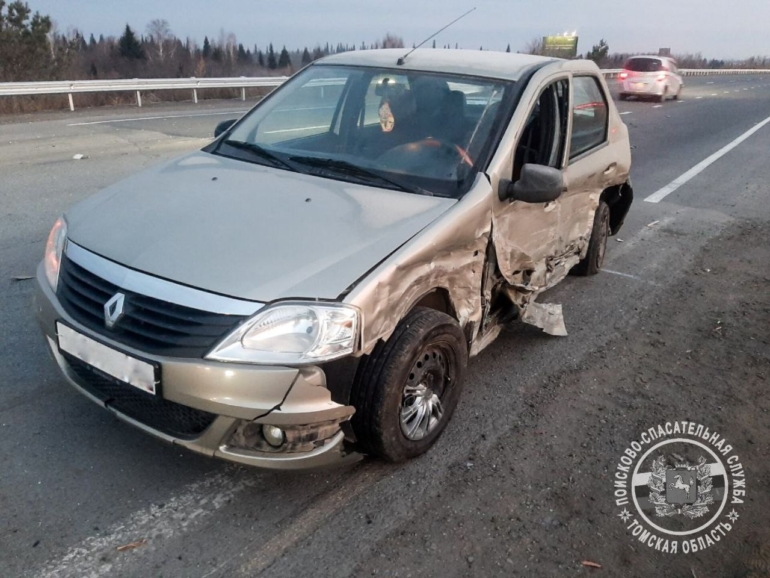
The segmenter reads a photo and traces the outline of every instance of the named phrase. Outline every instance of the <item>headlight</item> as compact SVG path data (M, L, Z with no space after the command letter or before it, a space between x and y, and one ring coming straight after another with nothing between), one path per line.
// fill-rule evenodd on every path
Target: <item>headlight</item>
M314 303L283 303L263 309L226 338L206 357L214 360L266 364L296 364L317 363L338 358L353 352L356 345L360 323L358 310L347 305Z
M54 224L49 234L45 249L44 260L45 272L48 282L55 292L57 288L61 258L67 235L67 224L62 216Z

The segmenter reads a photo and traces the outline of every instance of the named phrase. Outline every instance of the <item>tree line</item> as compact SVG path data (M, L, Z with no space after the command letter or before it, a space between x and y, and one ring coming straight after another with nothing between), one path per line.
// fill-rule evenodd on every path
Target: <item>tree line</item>
M49 16L33 13L26 2L0 0L0 81L24 81L170 77L219 77L224 76L288 74L326 55L351 50L403 46L403 39L391 34L369 44L363 42L357 46L341 43L290 50L285 45L279 49L271 43L264 47L240 43L234 34L222 31L216 36L206 36L201 45L194 39L177 37L166 20L156 19L148 23L143 33L127 24L119 37L87 34L74 27L62 33Z
M127 24L119 37L87 34L76 28L62 32L50 17L31 10L27 2L20 0L0 0L0 82L134 78L209 77L286 75L328 54L367 49L404 47L403 38L389 33L374 42L357 45L338 43L291 49L270 44L263 46L240 43L234 34L221 31L215 36L206 36L200 45L195 39L177 37L168 21L161 19L151 20L141 32ZM699 54L675 55L681 68L770 68L770 57L755 57L740 61L708 59ZM611 53L606 41L602 40L580 56L594 60L602 67L617 69L630 54ZM518 52L546 55L541 38L534 38ZM99 105L106 97L91 96L88 101ZM441 45L445 49L460 48L456 43ZM22 110L0 103L2 110ZM506 52L513 51L508 43ZM439 48L434 40L431 47Z

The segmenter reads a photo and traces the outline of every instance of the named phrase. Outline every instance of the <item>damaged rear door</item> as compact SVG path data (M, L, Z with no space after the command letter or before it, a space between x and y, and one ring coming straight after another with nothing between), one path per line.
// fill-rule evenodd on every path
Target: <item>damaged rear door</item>
M564 172L568 188L561 198L561 214L560 233L563 238L563 252L568 255L582 253L588 245L596 209L602 192L615 182L621 169L618 165L616 151L609 146L608 135L609 113L607 97L599 79L591 75L575 75L572 80L571 132L569 142L569 162Z

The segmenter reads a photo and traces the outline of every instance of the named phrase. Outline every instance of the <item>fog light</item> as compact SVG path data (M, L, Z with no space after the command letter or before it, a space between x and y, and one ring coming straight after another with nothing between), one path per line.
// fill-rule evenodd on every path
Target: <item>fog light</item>
M263 425L262 430L263 436L269 445L273 447L278 448L282 446L285 440L285 435L282 429L278 427L271 425Z

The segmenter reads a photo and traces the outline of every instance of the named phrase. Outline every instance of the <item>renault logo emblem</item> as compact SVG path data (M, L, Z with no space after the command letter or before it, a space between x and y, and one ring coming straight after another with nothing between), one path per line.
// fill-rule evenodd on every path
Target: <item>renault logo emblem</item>
M104 306L104 312L105 326L108 328L112 328L120 319L124 313L125 294L117 293L107 301Z

